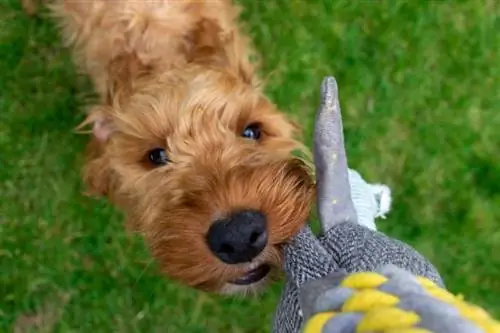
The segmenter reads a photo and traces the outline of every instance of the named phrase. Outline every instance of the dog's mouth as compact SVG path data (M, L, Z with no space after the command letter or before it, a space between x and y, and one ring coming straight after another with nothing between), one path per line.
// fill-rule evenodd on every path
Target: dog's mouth
M271 271L271 267L267 264L263 264L249 271L241 277L235 280L229 282L232 284L237 285L249 285L260 281L266 277L270 272Z

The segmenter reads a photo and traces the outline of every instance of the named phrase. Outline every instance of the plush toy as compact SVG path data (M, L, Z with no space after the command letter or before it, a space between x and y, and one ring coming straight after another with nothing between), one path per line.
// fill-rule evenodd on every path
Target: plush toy
M469 304L446 291L441 277L431 263L410 246L376 231L374 219L387 213L390 205L390 191L386 186L367 184L356 171L348 170L345 152L337 86L333 77L326 77L322 84L322 102L316 118L314 149L317 183L317 205L323 233L317 238L307 226L285 247L285 263L286 281L275 316L273 329L274 333L296 333L302 330L306 333L372 333L376 332L395 333L451 333L500 332L500 325L479 307Z

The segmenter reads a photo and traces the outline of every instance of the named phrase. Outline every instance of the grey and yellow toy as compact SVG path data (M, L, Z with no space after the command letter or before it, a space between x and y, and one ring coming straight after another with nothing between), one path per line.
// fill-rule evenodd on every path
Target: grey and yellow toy
M318 191L317 202L323 233L318 238L306 226L285 249L285 263L286 281L274 319L273 332L278 333L368 333L485 333L500 332L500 324L490 317L483 309L468 303L445 290L443 282L433 265L415 250L406 244L376 231L374 218L385 213L390 203L387 187L367 184L357 173L347 168L337 86L333 77L327 77L322 84L322 103L317 115L315 132L314 153Z

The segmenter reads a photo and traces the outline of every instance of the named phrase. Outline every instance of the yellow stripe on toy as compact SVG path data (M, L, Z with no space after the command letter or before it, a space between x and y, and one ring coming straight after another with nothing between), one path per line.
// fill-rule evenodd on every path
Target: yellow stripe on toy
M459 311L461 315L470 320L475 322L477 321L490 320L491 318L489 314L483 309L477 306L466 303L466 302L459 301L452 305Z
M423 286L421 287L428 288L437 287L437 285L431 280L427 278L420 276L416 276L416 280Z
M383 275L372 272L361 272L359 273L354 273L350 275L343 280L340 285L344 287L356 289L375 288L388 281L387 277L383 276Z
M377 290L368 289L357 292L348 299L344 303L341 310L345 312L365 312L371 310L376 307L389 307L398 304L399 300L396 296Z
M428 294L429 294L433 297L443 302L450 304L455 304L460 301L454 296L454 295L447 291L441 288L437 287L433 287L429 288L425 288Z
M307 322L304 328L304 333L317 333L321 332L323 327L326 323L329 320L333 318L336 314L335 312L322 312L324 313L319 313L310 318Z
M357 333L374 332L384 332L388 330L410 328L420 322L420 318L415 312L409 312L396 308L382 308L380 309L375 309L367 313L358 324L356 330Z
M397 329L384 331L384 333L434 333L426 329L420 328L404 328L402 329Z
M463 296L456 296L445 290L439 287L431 281L421 277L417 277L417 278L421 284L430 295L438 299L455 307L463 317L471 321L488 333L500 333L500 323L491 318L491 317L485 310L478 306L468 303L463 300Z
M460 312L462 316L471 321L481 328L487 333L500 333L500 323L492 318L486 311L478 306L468 303L460 301L452 305Z
M500 333L500 323L492 319L488 319L490 320L480 321L475 321L473 322L487 333Z

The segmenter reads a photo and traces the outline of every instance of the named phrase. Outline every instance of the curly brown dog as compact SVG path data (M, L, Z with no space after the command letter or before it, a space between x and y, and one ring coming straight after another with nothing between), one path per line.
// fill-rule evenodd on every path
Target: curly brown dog
M130 226L141 233L167 276L189 286L206 291L222 293L248 292L258 290L276 275L281 265L281 246L305 224L314 194L314 187L308 163L292 154L297 150L306 150L295 138L299 129L265 97L254 65L250 60L252 53L246 37L237 27L238 9L228 0L54 0L47 4L62 29L63 39L73 50L76 65L92 79L101 102L92 107L83 125L92 127L88 161L84 167L84 180L91 194L105 196L125 213ZM22 1L26 9L33 10L32 1Z

